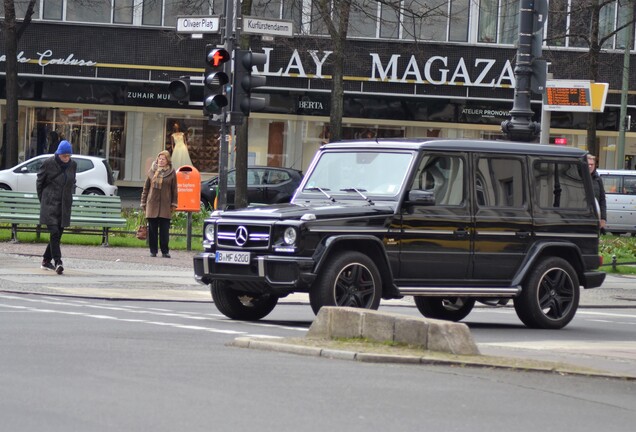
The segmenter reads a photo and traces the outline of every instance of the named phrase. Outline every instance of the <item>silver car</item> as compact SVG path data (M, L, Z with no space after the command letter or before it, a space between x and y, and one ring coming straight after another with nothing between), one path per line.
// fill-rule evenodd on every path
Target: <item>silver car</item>
M77 164L77 173L76 178L77 194L112 195L116 195L118 187L114 185L113 173L107 160L98 157L81 155L73 155L72 158ZM23 162L12 168L0 171L0 189L9 190L20 192L36 192L36 184L37 172L44 161L53 155L48 154L44 154L35 157Z

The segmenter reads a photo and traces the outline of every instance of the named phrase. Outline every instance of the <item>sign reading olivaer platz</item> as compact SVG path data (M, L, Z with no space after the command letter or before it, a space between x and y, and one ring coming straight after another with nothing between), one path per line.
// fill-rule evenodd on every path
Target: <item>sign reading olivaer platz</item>
M268 20L247 16L243 16L243 33L264 34L274 36L282 36L291 37L293 34L293 23L290 21L272 20Z
M177 18L176 31L179 33L219 33L220 21L219 17L201 16L181 16Z

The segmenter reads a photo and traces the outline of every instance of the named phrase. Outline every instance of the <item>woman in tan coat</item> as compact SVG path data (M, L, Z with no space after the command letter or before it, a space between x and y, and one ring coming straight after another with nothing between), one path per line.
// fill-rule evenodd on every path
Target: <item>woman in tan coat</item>
M151 257L155 257L160 247L163 258L170 258L169 249L169 231L172 214L177 207L178 202L176 173L172 166L170 155L168 151L164 150L159 153L156 159L152 164L145 182L141 198L141 207L144 211L148 222L148 240Z

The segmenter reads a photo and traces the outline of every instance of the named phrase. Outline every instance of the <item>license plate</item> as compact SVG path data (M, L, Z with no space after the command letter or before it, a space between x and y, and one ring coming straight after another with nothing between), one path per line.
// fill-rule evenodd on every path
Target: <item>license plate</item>
M218 263L249 265L250 261L250 252L237 252L221 251L217 251L215 257L215 262Z

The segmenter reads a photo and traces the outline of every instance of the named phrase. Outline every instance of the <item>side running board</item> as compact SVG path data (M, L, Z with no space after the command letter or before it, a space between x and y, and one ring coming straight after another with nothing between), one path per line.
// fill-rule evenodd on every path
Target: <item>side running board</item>
M438 297L458 296L459 297L484 297L507 298L517 297L521 290L521 286L509 287L483 287L478 287L398 287L400 294L403 295Z

